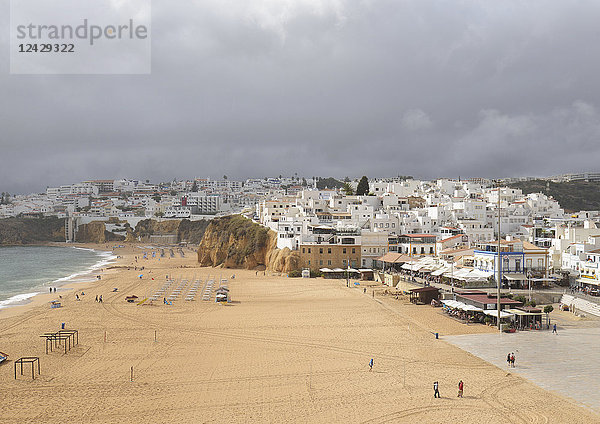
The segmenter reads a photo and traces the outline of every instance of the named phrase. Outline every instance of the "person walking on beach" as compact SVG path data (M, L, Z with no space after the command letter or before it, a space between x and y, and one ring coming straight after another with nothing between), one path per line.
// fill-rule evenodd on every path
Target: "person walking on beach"
M511 365L511 355L510 351L507 355L507 363L510 368Z
M100 295L99 298L99 303L102 303L103 302L102 295Z
M369 362L370 371L372 371L372 369L374 364L374 360L372 357Z
M439 391L439 385L438 381L435 381L433 384L434 394L434 398L441 398Z
M552 333L557 334L557 328L556 324L553 324L553 328Z
M462 380L460 380L458 384L458 397L462 398L463 396L463 392L464 384Z
M49 288L50 292L51 294L52 292L52 287Z
M98 301L98 295L96 295L95 300L97 303Z
M515 357L514 353L515 352L511 353L510 358L510 363L512 368L516 367L515 366Z

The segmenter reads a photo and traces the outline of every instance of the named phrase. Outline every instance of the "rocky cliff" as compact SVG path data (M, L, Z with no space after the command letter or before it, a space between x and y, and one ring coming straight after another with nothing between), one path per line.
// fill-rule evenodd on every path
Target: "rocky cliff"
M268 270L278 272L287 272L300 269L300 259L298 253L287 248L279 250L276 246L276 234L268 229L249 220L239 215L236 215L213 219L206 229L198 250L198 261L201 266L215 266L222 265L227 268L236 268L255 269L264 267Z
M65 238L64 219L53 217L34 217L18 218L12 218L0 219L0 245L15 245L54 242L62 242Z
M87 224L79 225L76 237L76 241L82 243L104 243L108 241L121 241L125 240L125 237L106 231L105 223L100 221L94 221Z
M151 219L147 219L139 222L133 231L128 231L128 233L126 241L134 242L140 240L147 240L152 235L177 235L177 242L185 241L194 244L199 244L209 223L208 220L191 221L186 219L182 220L171 220L159 221Z
M76 236L76 241L82 243L103 243L111 241L121 241L136 242L140 240L145 241L152 235L177 235L177 242L185 241L194 244L199 244L208 225L208 220L193 221L185 220L171 220L159 221L151 219L141 220L134 230L124 221L112 219L108 222L114 224L120 223L126 230L126 236L115 234L106 230L105 221L95 221L79 226ZM65 242L65 218L49 217L16 217L14 218L0 219L0 245L16 245L55 242Z

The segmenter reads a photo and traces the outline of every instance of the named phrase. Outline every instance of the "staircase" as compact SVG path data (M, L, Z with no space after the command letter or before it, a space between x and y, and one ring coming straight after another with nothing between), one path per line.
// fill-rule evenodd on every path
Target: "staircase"
M600 317L600 305L574 296L573 295L563 294L561 299L561 303L568 305L570 308L574 307L576 311L581 311L593 315Z

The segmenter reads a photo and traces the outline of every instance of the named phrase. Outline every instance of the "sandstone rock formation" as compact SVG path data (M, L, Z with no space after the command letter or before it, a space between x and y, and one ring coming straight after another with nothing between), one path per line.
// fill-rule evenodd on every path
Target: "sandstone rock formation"
M222 266L228 268L258 269L263 267L269 270L277 272L289 272L300 268L300 259L298 253L286 248L281 250L276 247L276 234L272 231L238 215L213 219L208 226L198 250L198 261L201 266Z

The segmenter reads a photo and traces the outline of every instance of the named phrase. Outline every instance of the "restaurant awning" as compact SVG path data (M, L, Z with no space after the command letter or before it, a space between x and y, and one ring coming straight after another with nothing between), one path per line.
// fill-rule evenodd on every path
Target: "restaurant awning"
M487 315L495 317L498 317L497 310L483 310L483 312ZM513 316L514 314L504 311L500 311L500 318L507 318Z
M432 276L437 276L441 275L445 272L450 270L450 267L443 267L441 268L436 270L431 273Z
M504 273L501 275L507 279L507 280L516 281L523 281L527 279L527 278L525 274L515 273Z
M576 281L580 283L596 285L600 285L600 281L592 279L586 279L580 278L576 280Z
M451 308L455 309L459 309L465 311L471 311L475 312L475 311L479 312L484 311L480 308L478 308L472 305L465 304L465 303L453 300L442 300L442 303Z
M445 276L449 278L464 280L466 276L470 273L470 270L465 268L455 268L452 273L452 270L449 272L444 273L444 277Z
M328 268L322 268L318 271L325 273L332 272L332 270Z
M400 263L411 262L415 261L415 259L407 255L405 255L395 252L389 252L384 255L376 259L376 260L381 261L387 263Z
M528 312L516 309L510 309L508 308L503 311L505 311L512 314L522 316L538 316L542 315L542 312Z

